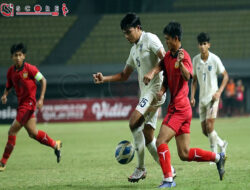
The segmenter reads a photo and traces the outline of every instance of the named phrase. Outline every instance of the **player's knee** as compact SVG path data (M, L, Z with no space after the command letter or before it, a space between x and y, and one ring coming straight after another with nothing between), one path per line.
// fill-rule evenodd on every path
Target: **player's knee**
M35 139L36 138L36 134L32 131L28 131L28 133L29 137Z
M152 142L154 138L154 134L150 131L146 130L145 129L144 127L143 134L144 132L145 141L146 145Z
M18 133L16 131L11 128L10 128L8 132L8 135L10 136L14 136Z
M188 161L188 157L189 151L185 149L186 150L178 151L179 158L183 161Z
M129 123L129 126L131 130L132 131L136 129L141 126L143 122L142 119L131 119Z
M10 136L14 136L15 135L10 129L8 132L9 137Z
M156 146L158 147L162 144L166 143L163 139L158 137L156 141Z

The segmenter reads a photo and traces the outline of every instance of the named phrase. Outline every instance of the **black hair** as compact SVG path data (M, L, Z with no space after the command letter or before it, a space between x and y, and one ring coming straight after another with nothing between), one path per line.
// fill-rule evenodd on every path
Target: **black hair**
M17 52L20 51L24 54L26 54L27 50L26 46L22 43L17 43L19 44L14 44L12 45L10 50L11 54L12 55Z
M179 41L181 41L182 35L182 28L180 23L172 21L173 22L171 22L164 28L163 33L163 34L171 36L173 38L175 38L177 36Z
M202 32L197 36L197 40L199 44L203 43L204 42L208 42L209 44L210 38L210 37L208 33Z
M134 13L127 13L123 19L121 20L120 25L120 26L122 30L126 30L132 27L134 27L134 28L138 26L140 26L141 29L141 22L139 16L138 16Z

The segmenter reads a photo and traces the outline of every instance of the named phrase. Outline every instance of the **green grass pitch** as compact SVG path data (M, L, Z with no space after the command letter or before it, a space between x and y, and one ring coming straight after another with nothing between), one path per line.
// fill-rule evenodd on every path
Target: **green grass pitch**
M27 190L27 189L36 190L78 190L82 189L93 190L112 190L141 189L145 190L154 189L159 185L162 179L162 173L160 168L154 161L146 149L146 166L148 174L146 179L135 184L128 183L127 178L133 171L136 164L136 156L132 162L126 165L121 165L117 163L114 156L116 145L122 140L127 140L131 141L132 137L128 127L128 121L114 121L110 122L65 123L55 124L39 124L38 128L44 130L54 139L59 139L63 140L62 157L61 164L56 164L56 158L51 148L41 145L34 140L30 139L23 128L17 136L16 146L4 172L0 173L0 189ZM228 158L226 164L226 172L224 181L219 181L219 177L215 165L210 166L209 163L185 162L181 161L178 157L176 148L175 139L171 140L170 147L172 162L177 172L177 176L176 181L177 185L176 190L245 190L250 189L250 150L249 146L250 126L250 118L224 118L216 120L215 127L218 133L221 137L229 142L227 152ZM190 147L199 147L205 149L210 149L208 139L202 135L199 120L193 119L191 126L191 142ZM1 157L7 138L8 125L0 125L0 155ZM158 129L159 127L161 121L158 121Z

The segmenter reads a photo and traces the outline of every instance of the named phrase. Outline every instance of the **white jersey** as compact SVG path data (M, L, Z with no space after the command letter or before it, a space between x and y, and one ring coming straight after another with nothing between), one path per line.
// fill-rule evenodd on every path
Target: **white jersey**
M138 43L133 45L130 51L130 54L127 60L126 64L127 66L131 66L132 68L137 69L138 75L138 79L141 95L141 96L145 94L146 92L151 91L155 94L159 91L160 91L163 80L163 76L162 72L155 76L153 80L147 85L146 86L143 82L144 75L148 73L152 68L156 66L157 63L159 63L160 59L158 58L157 53L163 46L161 42L158 37L154 34L147 32L143 31Z
M198 81L200 88L199 97L199 101L201 105L207 105L212 99L212 97L218 89L218 83L217 76L225 71L225 69L219 57L213 53L209 52L208 59L204 62L201 58L201 54L196 55L193 59L193 74L197 76Z

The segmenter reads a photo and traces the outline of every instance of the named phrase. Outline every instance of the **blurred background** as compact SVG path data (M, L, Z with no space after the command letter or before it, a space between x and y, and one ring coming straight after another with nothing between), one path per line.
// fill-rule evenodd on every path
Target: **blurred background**
M211 39L211 46L210 51L218 55L221 59L231 79L222 96L220 105L219 116L224 117L249 115L250 111L250 0L244 0L160 0L156 1L152 0L75 0L68 1L50 0L1 0L0 4L13 4L15 13L17 5L25 12L25 6L30 6L32 12L35 5L41 5L43 12L48 5L53 12L55 6L59 6L59 16L20 16L6 17L0 14L0 95L4 91L7 71L12 63L10 52L10 46L15 43L22 42L26 44L28 49L26 61L37 66L46 78L48 83L45 100L66 102L79 99L85 103L93 99L99 102L106 98L113 100L106 110L102 103L104 112L113 107L117 99L130 97L137 98L139 93L136 71L126 83L109 83L98 85L93 84L92 73L101 72L105 75L121 72L125 65L131 46L124 37L120 28L120 21L127 12L135 12L140 16L143 30L157 34L166 48L162 32L163 28L172 20L182 23L183 33L182 45L192 57L199 53L196 37L201 32L209 32ZM8 123L15 118L17 101L14 91L9 94L7 106L0 104L0 123ZM62 15L62 6L64 2L69 12L66 17ZM198 117L198 107L193 110L194 117ZM166 113L166 103L161 111ZM198 101L198 90L195 97ZM116 106L114 110L121 109ZM135 101L132 106L137 105Z

